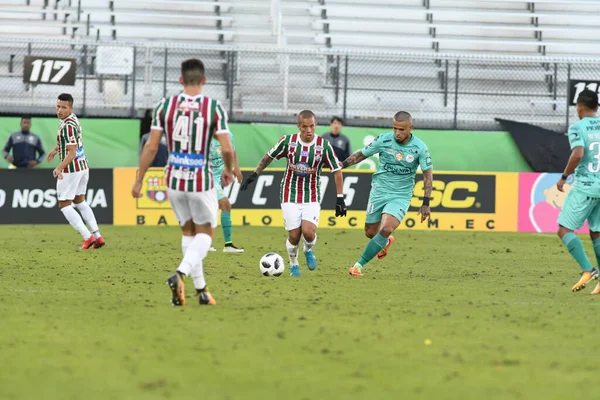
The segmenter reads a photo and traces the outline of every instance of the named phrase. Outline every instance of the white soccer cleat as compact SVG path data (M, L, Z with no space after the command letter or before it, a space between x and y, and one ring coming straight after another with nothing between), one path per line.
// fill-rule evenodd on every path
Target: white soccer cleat
M223 249L223 252L230 253L243 253L244 251L244 249L242 248L238 248L232 244L230 243L227 243Z
M212 245L209 249L209 251L217 251L216 248L215 249Z

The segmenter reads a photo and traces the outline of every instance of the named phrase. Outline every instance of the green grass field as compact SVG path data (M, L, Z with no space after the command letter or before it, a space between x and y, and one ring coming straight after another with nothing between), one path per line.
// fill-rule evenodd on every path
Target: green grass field
M316 251L320 267L310 274L302 264L303 278L268 278L260 276L258 261L262 254L274 250L285 256L283 228L234 228L234 240L248 249L245 255L210 253L204 264L209 286L218 303L216 307L199 306L193 301L191 284L188 280L188 304L182 308L171 307L169 291L164 281L180 262L180 236L177 228L102 227L108 244L104 249L80 252L78 234L66 226L2 226L0 230L1 256L0 281L0 399L308 399L559 399L591 395L596 385L595 299L589 294L594 285L577 294L569 291L580 272L558 239L550 235L485 233L401 232L385 261L370 263L363 278L352 278L346 273L366 243L361 231L320 230ZM215 238L215 248L222 249L221 232Z

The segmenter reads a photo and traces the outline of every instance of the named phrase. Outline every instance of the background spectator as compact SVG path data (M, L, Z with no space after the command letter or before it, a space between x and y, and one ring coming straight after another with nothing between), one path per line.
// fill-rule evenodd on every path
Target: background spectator
M349 157L351 153L351 146L349 138L345 135L340 132L343 126L343 119L337 116L333 116L330 122L331 131L322 135L322 137L328 140L331 144L335 152L338 159L342 161Z
M31 116L23 116L21 120L21 130L10 135L4 148L3 155L6 160L18 168L32 168L41 163L45 156L45 152L40 137L30 131L31 125ZM10 154L12 148L12 155ZM36 153L38 154L36 158Z

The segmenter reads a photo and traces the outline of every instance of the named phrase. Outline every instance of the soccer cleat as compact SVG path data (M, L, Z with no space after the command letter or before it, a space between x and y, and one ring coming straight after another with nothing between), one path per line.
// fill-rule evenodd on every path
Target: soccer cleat
M216 305L216 302L214 298L210 293L206 287L204 290L200 291L197 290L197 294L199 299L199 304L202 305Z
M316 269L317 267L317 260L312 249L310 251L306 252L307 251L304 252L308 269L312 271Z
M88 239L84 241L81 247L81 249L88 249L94 245L96 241L95 237L92 234Z
M355 266L354 266L349 269L349 274L352 276L363 276L362 272L360 271L362 270Z
M381 260L386 257L389 249L394 242L395 240L393 236L389 236L389 241L385 248L380 251L377 255L377 259L380 260Z
M209 251L217 251L216 248L214 248L211 244L211 248L210 246Z
M96 239L94 245L93 243L93 248L96 249L103 247L105 244L105 240L102 238L104 237L100 237Z
M302 276L300 272L299 266L297 265L292 265L290 268L290 276L295 277L300 277Z
M572 291L575 292L585 288L587 284L588 283L592 280L598 278L598 270L596 269L591 270L593 271L583 271L579 280L572 288Z
M172 294L172 299L171 301L174 306L181 306L185 305L184 283L182 279L177 272L176 272L167 279L166 284L170 287Z
M244 249L242 248L238 248L231 243L227 243L223 249L223 252L234 253L240 253L244 252Z

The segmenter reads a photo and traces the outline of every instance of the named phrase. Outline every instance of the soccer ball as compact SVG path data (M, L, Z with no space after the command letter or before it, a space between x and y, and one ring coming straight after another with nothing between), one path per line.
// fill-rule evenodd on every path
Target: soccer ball
M283 258L279 254L271 252L264 255L260 260L259 266L261 271L262 275L267 276L280 276L284 271L285 266Z

